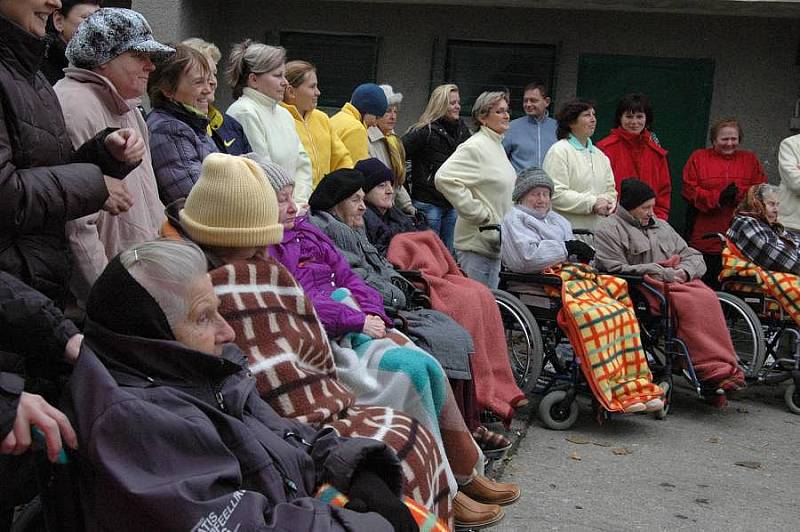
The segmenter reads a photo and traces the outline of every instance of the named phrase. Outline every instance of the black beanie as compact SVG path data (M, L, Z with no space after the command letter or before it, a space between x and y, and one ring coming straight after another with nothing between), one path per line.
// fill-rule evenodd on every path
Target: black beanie
M393 182L395 177L391 169L386 166L383 162L376 158L370 158L356 162L355 169L359 171L364 175L363 190L365 194L380 184L386 181Z
M628 211L637 208L645 202L655 197L655 193L651 187L642 181L636 178L626 178L621 183L619 204Z
M324 176L311 195L309 199L309 205L313 211L328 211L340 202L346 199L364 187L364 177L362 173L357 170L351 169L339 169Z

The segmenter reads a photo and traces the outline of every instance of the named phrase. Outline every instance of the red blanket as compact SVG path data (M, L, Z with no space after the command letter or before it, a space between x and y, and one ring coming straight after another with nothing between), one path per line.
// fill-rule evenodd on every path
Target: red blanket
M665 283L646 276L646 281L667 297L677 322L677 335L687 346L698 379L707 385L720 387L727 391L738 389L744 385L744 374L738 365L734 347L727 328L720 304L714 291L698 279L685 283L674 282ZM679 264L680 258L675 256L661 265L676 268Z
M490 410L508 422L514 414L514 405L525 396L516 384L509 363L505 336L500 314L491 291L479 282L467 278L459 269L454 259L439 238L432 231L400 233L392 239L388 252L388 259L400 269L421 271L428 287L433 308L449 315L470 333L474 341L475 351L471 362L477 402L479 407Z

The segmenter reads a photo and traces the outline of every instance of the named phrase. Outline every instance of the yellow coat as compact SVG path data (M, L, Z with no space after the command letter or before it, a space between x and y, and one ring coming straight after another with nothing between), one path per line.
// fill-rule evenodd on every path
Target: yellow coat
M330 119L330 124L333 130L339 137L345 145L350 153L353 163L369 158L368 145L369 147L368 135L366 126L361 121L361 114L353 105L348 102L343 106L341 110Z
M304 118L293 104L280 103L283 107L289 111L293 118L297 132L311 160L312 168L312 189L316 188L317 184L326 174L341 168L353 168L353 163L349 151L339 137L332 129L329 117L323 112L317 109L312 109Z

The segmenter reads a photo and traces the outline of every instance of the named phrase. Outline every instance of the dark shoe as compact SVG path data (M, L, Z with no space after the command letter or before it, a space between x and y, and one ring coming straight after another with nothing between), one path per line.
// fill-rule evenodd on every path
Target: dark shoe
M460 528L475 528L484 527L495 524L502 520L504 516L504 512L502 508L495 504L483 504L476 501L459 491L456 495L453 501L454 517L455 525Z
M459 487L459 491L476 501L486 504L506 505L516 501L520 496L520 489L516 484L496 482L484 476L476 476L469 484Z

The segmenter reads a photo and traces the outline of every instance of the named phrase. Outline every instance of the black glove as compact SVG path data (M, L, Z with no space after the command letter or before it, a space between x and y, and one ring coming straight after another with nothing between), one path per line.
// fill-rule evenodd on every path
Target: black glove
M736 198L738 190L735 183L730 183L720 194L718 203L720 207L725 207L734 205L736 202Z
M357 471L353 477L348 495L352 500L344 507L354 511L370 511L375 512L387 519L397 532L419 532L419 528L410 511L401 500L401 499L392 492L387 485L376 473L369 471Z
M579 240L570 240L565 242L565 246L567 250L568 256L575 256L579 262L586 263L590 262L594 257L595 253L592 247L585 243Z

